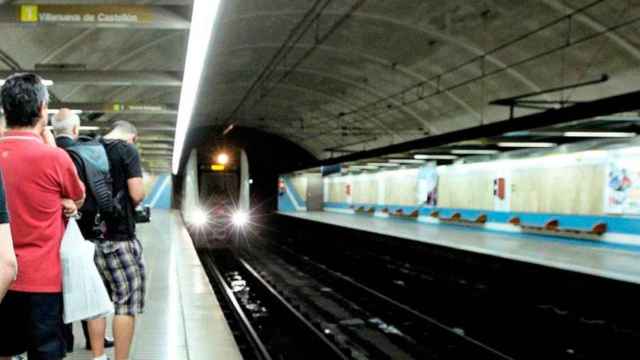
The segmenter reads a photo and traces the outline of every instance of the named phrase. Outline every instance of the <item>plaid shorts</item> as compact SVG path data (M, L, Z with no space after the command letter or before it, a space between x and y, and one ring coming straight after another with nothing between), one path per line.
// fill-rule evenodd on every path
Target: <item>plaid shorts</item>
M100 241L96 243L95 263L107 287L114 305L116 315L129 315L133 316L143 313L144 307L145 288L146 282L145 267L142 255L142 246L138 238L131 241Z

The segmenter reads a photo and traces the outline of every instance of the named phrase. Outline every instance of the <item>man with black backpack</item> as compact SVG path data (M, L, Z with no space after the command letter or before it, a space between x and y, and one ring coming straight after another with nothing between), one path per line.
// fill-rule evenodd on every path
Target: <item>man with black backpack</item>
M115 309L113 324L113 330L115 341L115 360L128 360L130 347L133 339L136 316L143 312L145 299L146 273L142 253L142 243L136 238L135 208L144 200L144 190L140 157L134 144L137 137L137 130L131 123L124 121L115 121L112 125L111 131L101 140L107 153L113 186L113 202L112 211L104 217L105 230L104 239L96 245L96 264L111 293Z
M52 123L57 146L65 150L70 156L86 189L86 199L79 211L81 217L77 221L84 238L95 242L103 236L97 220L101 209L109 206L109 204L101 204L99 200L107 197L111 198L111 183L106 152L99 141L89 138L79 136L80 120L78 116L67 109L61 109L54 117ZM102 318L81 322L87 349L92 351L95 358L99 359L104 356L104 347L112 347L114 343L112 339L105 337L106 320ZM67 328L65 334L68 352L73 351L73 334L71 323Z

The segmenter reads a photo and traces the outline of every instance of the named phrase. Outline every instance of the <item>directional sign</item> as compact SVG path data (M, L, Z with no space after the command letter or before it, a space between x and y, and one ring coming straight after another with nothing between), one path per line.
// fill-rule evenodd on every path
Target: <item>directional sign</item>
M130 5L21 5L19 13L19 21L29 23L119 23L123 24L132 23L148 23L153 21L153 15L149 8L144 6Z
M0 0L0 24L19 24L27 26L62 26L67 27L134 28L157 29L188 30L190 25L188 19L183 15L187 12L184 6L129 5L51 5L47 4L9 5Z

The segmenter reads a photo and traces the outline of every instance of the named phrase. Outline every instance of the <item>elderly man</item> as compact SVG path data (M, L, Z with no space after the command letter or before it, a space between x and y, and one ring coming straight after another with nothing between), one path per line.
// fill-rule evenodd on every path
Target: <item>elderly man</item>
M48 92L40 77L34 74L18 74L7 78L0 91L0 95L8 130L0 140L0 167L2 171L8 208L11 219L11 231L18 264L18 274L0 306L0 318L5 326L0 326L0 360L26 352L29 359L62 359L65 355L65 345L62 329L62 268L59 251L65 228L64 215L74 215L84 200L84 187L70 158L63 150L57 148L52 135L46 128L48 107Z
M79 116L68 109L62 109L52 118L52 126L56 136L55 140L58 147L66 150L76 145L79 137L80 123ZM104 347L113 347L113 340L105 336L106 320L103 318L87 321L82 321L82 327L85 339L87 349L92 351L95 359L99 359L104 358ZM84 207L80 209L82 217L77 221L84 238L91 241L97 241L101 234L95 232L96 227L95 220L97 213L93 210ZM86 170L85 167L90 165L77 161L72 157L75 166L82 181L87 189L92 188L87 182ZM66 328L65 336L67 344L67 351L72 353L73 349L74 338L71 323ZM87 196L91 196L89 190Z

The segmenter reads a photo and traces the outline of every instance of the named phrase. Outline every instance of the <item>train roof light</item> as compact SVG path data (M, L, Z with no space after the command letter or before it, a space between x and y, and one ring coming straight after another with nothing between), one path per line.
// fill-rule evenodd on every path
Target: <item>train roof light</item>
M216 158L217 163L222 165L226 165L229 161L229 155L228 155L225 153L220 153Z

